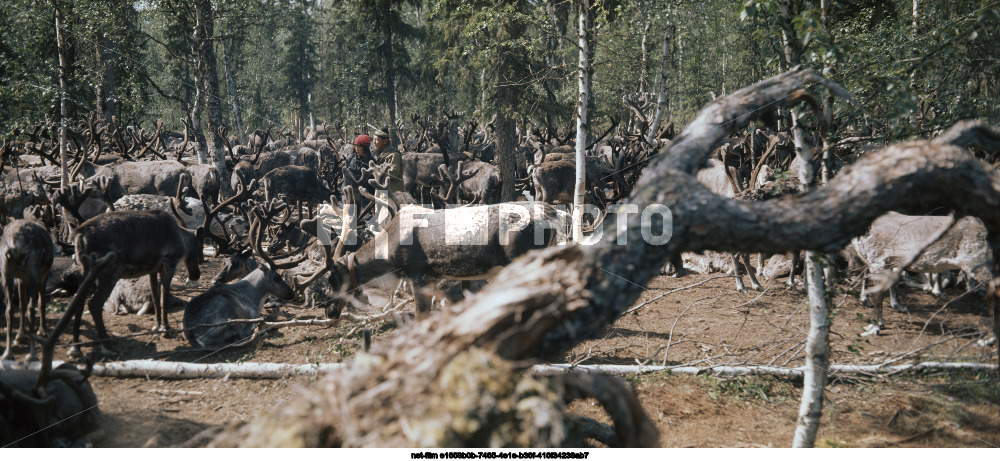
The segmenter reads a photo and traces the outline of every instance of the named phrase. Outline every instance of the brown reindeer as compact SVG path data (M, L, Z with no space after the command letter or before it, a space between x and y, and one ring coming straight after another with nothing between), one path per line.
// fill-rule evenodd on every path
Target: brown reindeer
M13 320L11 315L17 300L17 308L20 315L20 324L15 342L20 342L26 334L30 335L35 326L35 310L42 316L38 325L39 336L43 334L45 327L45 308L46 304L45 287L53 260L53 244L47 228L39 222L32 219L20 219L6 226L0 239L0 282L4 289L6 305L6 348L0 359L8 359L11 355ZM29 340L30 347L28 360L35 360L34 341ZM30 303L34 304L28 315ZM30 325L25 327L26 319Z
M199 264L202 259L202 244L197 232L192 232L182 228L171 214L160 210L143 211L123 210L103 214L84 222L74 232L73 239L76 249L76 257L84 272L89 269L79 257L84 254L116 254L116 264L101 273L96 284L95 291L88 305L100 340L109 339L103 320L103 307L119 279L149 276L156 322L154 331L169 331L169 325L166 307L171 283L178 263L183 261L190 280L198 280L200 276ZM81 316L77 315L74 325L74 342L78 342ZM76 357L80 355L79 347L75 345L71 348L70 355ZM108 352L107 347L102 343L102 351Z

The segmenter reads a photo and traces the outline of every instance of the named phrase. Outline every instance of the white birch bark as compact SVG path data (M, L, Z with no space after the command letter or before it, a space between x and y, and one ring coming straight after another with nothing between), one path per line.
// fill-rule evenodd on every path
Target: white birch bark
M673 24L668 24L667 29L664 33L662 49L662 55L658 85L658 99L656 112L650 124L649 131L646 137L647 143L652 144L657 133L658 127L667 104L666 86L666 82L670 59L669 48L673 33L674 28Z
M66 127L67 111L66 62L63 45L62 28L62 13L58 0L55 4L55 23L57 43L59 67L60 103L60 119L59 142L60 168L61 166L60 188L68 188L67 147Z
M243 122L241 110L238 99L235 77L232 60L232 55L229 51L228 40L224 38L221 42L223 54L223 61L229 97L233 113L233 121L236 126L236 134L241 144L246 143L245 128Z
M572 218L572 226L573 240L577 242L581 241L583 237L582 224L586 174L585 167L585 150L587 141L589 89L590 88L588 36L589 32L588 13L590 6L589 0L583 0L580 5L579 12L579 30L578 35L579 57L578 77L579 87L579 93L577 109L576 165L576 182L574 190L574 202Z
M230 378L267 379L280 379L294 374L309 375L338 371L344 367L343 363L298 364L278 363L257 363L253 362L201 364L185 362L167 362L151 360L134 360L94 364L93 374L97 376L126 378L145 377L171 379ZM668 371L674 374L706 375L731 377L753 375L763 375L797 379L805 374L805 367L743 366L713 366L709 367L683 366L598 365L539 364L532 367L532 371L537 373L562 372L573 370L597 373L626 374L654 373ZM870 375L877 374L893 374L931 370L980 370L988 372L998 369L996 364L960 362L922 362L895 365L873 364L835 364L830 366L830 373L839 375L856 374ZM0 361L0 370L41 369L41 362ZM53 360L52 366L55 368L65 362Z
M824 277L822 265L815 260L817 253L810 251L805 251L804 258L810 317L810 327L807 339L803 390L793 442L795 448L813 447L822 413L824 391L828 376L829 358L829 345L828 338L830 329ZM794 109L792 113L793 136L799 164L798 174L803 192L810 190L814 175L812 169L810 147L806 144L804 131L798 121L798 117Z

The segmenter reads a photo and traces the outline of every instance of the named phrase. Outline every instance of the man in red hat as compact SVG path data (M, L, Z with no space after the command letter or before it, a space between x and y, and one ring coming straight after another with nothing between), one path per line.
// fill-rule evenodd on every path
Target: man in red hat
M356 137L353 143L355 152L347 161L346 169L345 173L359 179L362 177L363 169L368 167L370 162L375 159L370 150L371 140L368 135L363 134ZM369 201L357 192L354 197L359 207L358 212L362 211ZM359 184L358 187L363 187L369 192L374 192L374 187L366 182L363 184ZM349 180L345 183L350 184L353 182Z

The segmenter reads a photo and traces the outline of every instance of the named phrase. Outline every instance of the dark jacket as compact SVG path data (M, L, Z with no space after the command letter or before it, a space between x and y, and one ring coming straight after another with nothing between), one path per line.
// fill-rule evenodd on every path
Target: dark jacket
M368 168L370 160L371 161L377 160L374 155L368 155L363 158L359 158L356 151L349 156L347 163L347 171L355 178L361 178L363 173L362 170ZM366 181L361 186L370 192L374 191L374 187ZM352 180L346 180L348 184L352 183Z

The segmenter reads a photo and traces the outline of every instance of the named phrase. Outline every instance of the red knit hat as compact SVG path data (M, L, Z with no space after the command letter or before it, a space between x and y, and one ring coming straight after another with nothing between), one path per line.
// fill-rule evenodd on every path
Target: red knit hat
M353 145L359 145L370 146L371 142L370 137L367 135L360 135L355 138Z

